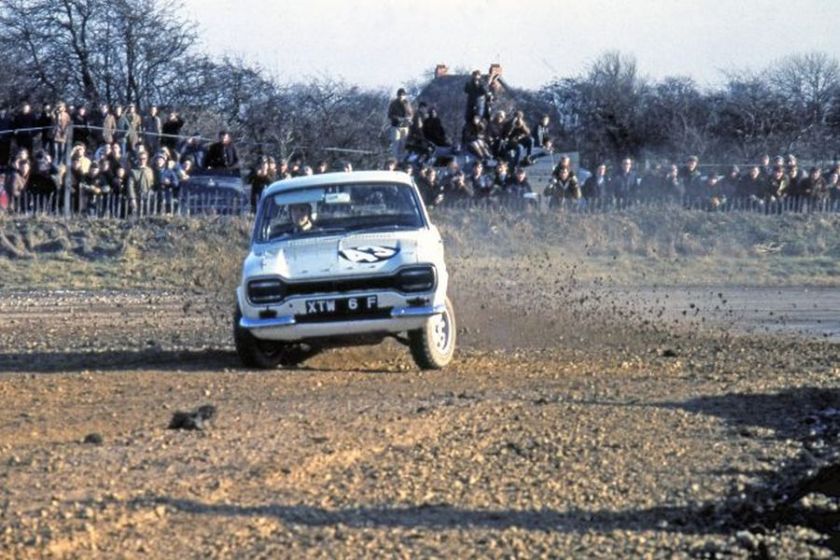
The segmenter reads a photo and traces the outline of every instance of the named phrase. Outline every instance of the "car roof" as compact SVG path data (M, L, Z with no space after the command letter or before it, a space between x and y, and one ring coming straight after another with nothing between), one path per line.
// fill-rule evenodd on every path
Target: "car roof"
M325 185L386 182L412 185L411 177L406 173L399 171L355 171L353 172L337 172L291 178L273 182L265 191L263 196L268 196L288 190Z

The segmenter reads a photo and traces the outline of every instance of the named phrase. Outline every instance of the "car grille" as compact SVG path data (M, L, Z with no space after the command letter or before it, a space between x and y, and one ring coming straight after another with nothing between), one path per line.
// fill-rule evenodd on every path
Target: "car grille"
M294 283L290 283L286 284L286 292L288 296L295 296L328 293L342 293L355 291L372 290L381 290L396 289L396 278L393 276L377 277L354 278Z

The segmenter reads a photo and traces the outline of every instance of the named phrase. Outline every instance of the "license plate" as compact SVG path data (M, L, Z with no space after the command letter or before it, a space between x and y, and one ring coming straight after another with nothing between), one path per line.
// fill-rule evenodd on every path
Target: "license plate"
M378 309L378 301L377 296L363 296L359 297L337 298L328 299L305 300L306 315L311 316L329 316L334 315L339 316L344 315L363 314Z

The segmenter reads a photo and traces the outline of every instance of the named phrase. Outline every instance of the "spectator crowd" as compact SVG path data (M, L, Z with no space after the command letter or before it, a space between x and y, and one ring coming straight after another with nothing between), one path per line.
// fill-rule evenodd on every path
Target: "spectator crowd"
M569 157L555 157L548 114L529 124L521 110L509 114L495 107L495 93L499 86L498 74L483 75L476 69L464 85L465 107L463 125L458 141L449 136L435 107L421 101L415 107L402 87L387 107L391 156L382 167L413 174L427 205L482 202L498 204L510 203L529 208L539 204L540 194L552 207L652 201L680 203L711 209L724 209L745 203L769 206L789 199L821 205L840 200L840 167L801 169L796 156L763 156L752 165L726 167L702 166L698 157L690 155L682 165L662 162L638 171L633 158L624 158L614 170L604 161L591 172L574 167ZM250 188L250 207L254 209L263 190L275 180L336 170L353 171L350 162L340 162L335 169L325 159L309 166L300 157L287 160L262 154L248 170L240 169L240 158L230 134L222 130L211 143L197 133L181 134L186 123L175 109L162 116L154 105L141 113L134 104L109 106L104 104L90 114L84 105L73 107L62 102L44 105L36 111L25 102L12 114L0 110L0 164L6 164L4 184L0 192L0 211L26 211L39 204L43 210L59 210L67 198L73 211L94 215L143 213L152 203L158 212L176 212L183 184L200 169L238 174ZM542 158L554 160L547 186L537 190L531 185L528 169ZM120 209L106 208L117 199Z

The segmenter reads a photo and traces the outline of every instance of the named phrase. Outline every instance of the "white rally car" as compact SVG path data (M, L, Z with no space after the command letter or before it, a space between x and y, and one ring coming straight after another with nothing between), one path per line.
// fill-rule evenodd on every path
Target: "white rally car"
M427 370L445 367L452 360L456 339L455 315L447 294L447 277L442 240L436 227L431 224L417 188L406 173L373 171L349 173L334 173L283 180L267 187L258 206L250 252L244 262L234 321L234 337L237 351L245 366L267 368L298 363L325 347L377 343L390 335L408 346L417 365Z

